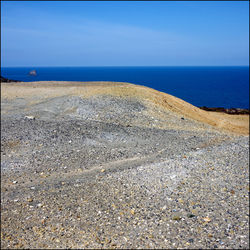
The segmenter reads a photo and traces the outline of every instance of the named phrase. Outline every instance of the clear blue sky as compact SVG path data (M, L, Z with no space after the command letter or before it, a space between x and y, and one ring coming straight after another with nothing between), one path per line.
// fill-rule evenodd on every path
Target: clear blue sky
M1 61L2 67L15 66L178 66L185 65L189 66L196 65L200 66L205 65L249 65L249 2L238 1L193 1L189 2L167 1L158 2L154 1L135 2L115 1L106 2L90 1L54 1L32 1L9 2L1 1Z

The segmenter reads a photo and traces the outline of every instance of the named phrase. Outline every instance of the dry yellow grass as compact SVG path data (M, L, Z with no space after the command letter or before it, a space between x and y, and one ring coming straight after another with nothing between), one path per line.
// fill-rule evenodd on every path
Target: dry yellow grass
M109 82L30 82L26 83L1 83L1 98L5 98L10 99L19 97L29 99L32 103L37 96L37 100L47 98L69 95L76 95L86 97L90 97L96 95L111 95L121 97L133 97L160 107L164 109L194 120L207 124L219 129L238 134L249 135L249 115L231 115L222 113L210 112L202 110L178 98L168 94L163 93L147 87L127 83Z

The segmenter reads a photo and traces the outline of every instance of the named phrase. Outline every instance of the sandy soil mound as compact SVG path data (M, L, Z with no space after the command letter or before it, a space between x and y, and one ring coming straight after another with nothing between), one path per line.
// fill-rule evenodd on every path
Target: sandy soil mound
M177 115L210 125L218 129L238 134L247 135L249 134L249 115L237 115L237 116L220 113L209 112L200 109L174 96L157 91L153 89L128 83L114 82L57 82L42 82L2 83L1 99L23 98L30 101L28 102L33 105L51 98L67 96L78 96L87 98L100 95L108 95L126 98L134 98L147 104L147 106L153 105L151 106L162 108L166 111L170 111ZM73 106L71 112L74 109Z

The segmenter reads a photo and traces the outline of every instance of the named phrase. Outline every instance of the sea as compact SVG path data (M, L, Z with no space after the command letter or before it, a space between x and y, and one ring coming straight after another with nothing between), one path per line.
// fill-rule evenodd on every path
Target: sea
M126 82L146 86L175 96L198 107L204 106L209 107L238 108L249 109L249 66L234 66L229 67L219 66L215 67L199 66L172 67L168 66L164 67L150 67L143 66L139 67L1 67L1 75L6 78L14 80L18 80L27 82L32 81L105 81ZM37 74L36 76L29 75L30 70L36 70Z

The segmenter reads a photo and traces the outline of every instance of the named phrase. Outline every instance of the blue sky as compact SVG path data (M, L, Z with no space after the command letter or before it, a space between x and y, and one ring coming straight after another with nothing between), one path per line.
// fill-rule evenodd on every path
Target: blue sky
M22 66L186 66L216 66L249 65L249 1L193 1L189 2L175 1L137 1L133 2L119 1L102 2L94 1L36 1L9 2L1 1L1 67Z

